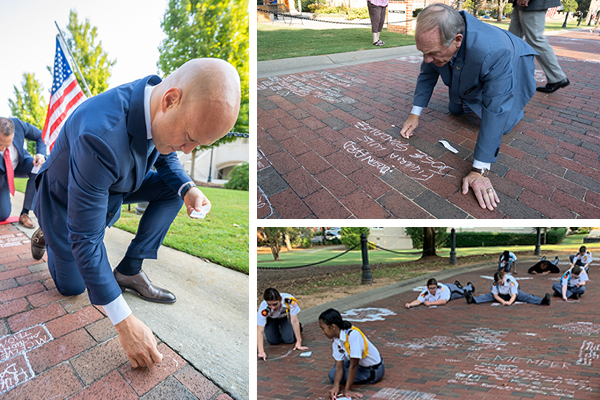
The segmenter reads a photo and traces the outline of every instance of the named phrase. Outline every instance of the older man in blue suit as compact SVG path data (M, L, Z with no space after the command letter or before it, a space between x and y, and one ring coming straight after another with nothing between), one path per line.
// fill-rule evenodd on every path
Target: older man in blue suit
M42 138L42 132L37 128L16 118L0 118L0 151L4 159L0 164L0 221L4 221L10 216L11 210L10 194L14 195L14 180L12 188L10 186L7 165L12 169L12 178L17 177L28 178L23 206L19 218L19 223L28 228L35 228L35 224L28 215L31 210L35 194L35 179L37 172L31 172L36 167L41 167L45 160L46 146ZM33 158L27 150L25 139L36 141L36 154Z
M535 92L534 65L535 52L526 42L510 33L482 22L463 11L457 12L452 8L443 4L434 4L424 9L418 16L415 38L417 47L423 54L423 61L415 90L413 111L401 129L402 137L409 138L417 126L420 113L428 104L439 76L449 88L449 111L455 115L473 111L482 119L473 156L474 160L471 172L463 178L462 191L466 195L471 187L481 207L494 210L500 200L488 177L491 164L497 161L503 134L510 132L523 117L523 109Z
M172 222L184 203L189 215L211 204L185 172L177 158L176 151L190 152L199 145L210 145L227 133L236 122L240 103L240 77L232 64L216 59L196 59L188 62L162 81L155 75L110 90L87 100L75 110L63 126L52 151L38 176L38 196L34 207L41 228L32 238L32 254L39 259L47 249L49 270L59 292L66 296L82 294L87 288L91 302L102 307L116 328L121 343L133 367L153 366L162 360L152 332L132 314L121 293L128 289L149 301L171 303L176 300L173 294L152 284L141 268L143 259L155 259L159 248ZM136 203L145 201L150 202L140 221L138 231L123 259L113 272L103 242L105 228L118 220L122 203Z

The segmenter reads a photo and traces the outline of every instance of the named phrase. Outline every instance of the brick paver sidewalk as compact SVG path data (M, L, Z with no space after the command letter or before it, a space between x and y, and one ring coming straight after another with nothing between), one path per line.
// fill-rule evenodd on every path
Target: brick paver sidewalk
M421 55L391 60L263 79L258 81L258 165L257 214L259 218L503 218L599 218L600 214L600 53L600 37L585 31L570 31L549 38L571 83L569 87L550 94L536 93L525 109L525 118L508 134L503 137L500 158L492 167L492 182L500 197L500 206L493 212L481 209L472 193L461 195L461 179L469 172L480 120L475 116L452 116L447 109L448 98L447 89L440 81L413 137L407 141L398 134L411 109ZM437 142L446 139L459 152L455 154ZM537 63L536 78L541 87L545 77Z
M30 239L12 225L1 225L0 233L0 399L138 399L232 399L201 374L169 347L158 339L159 349L164 356L162 364L150 370L132 368L119 342L115 329L100 307L91 305L87 294L74 297L64 297L58 293L48 271L45 259L38 261L31 258Z
M365 304L354 313L354 319L372 319L368 322L354 322L378 348L384 360L386 373L382 381L374 385L353 386L366 400L451 399L564 399L597 400L600 396L600 315L597 311L600 294L595 278L600 272L597 264L592 266L591 281L586 294L579 301L567 302L553 296L551 307L522 304L505 307L488 303L468 305L462 298L436 308L418 307L406 310L404 304L415 299L419 292L410 291L370 304ZM265 362L258 360L258 399L326 399L331 385L327 375L333 364L331 342L322 333L316 322L304 325L303 342L313 354L302 358L287 345L267 346L266 351L272 360ZM552 284L558 280L558 276L526 276L522 272L517 277L524 292L540 296L551 291ZM450 280L458 279L463 285L472 280L476 288L476 295L488 292L495 268L490 262L490 268L458 275ZM567 269L567 263L561 263L561 270ZM379 314L381 319L375 321L374 314ZM372 308L388 310L378 313Z

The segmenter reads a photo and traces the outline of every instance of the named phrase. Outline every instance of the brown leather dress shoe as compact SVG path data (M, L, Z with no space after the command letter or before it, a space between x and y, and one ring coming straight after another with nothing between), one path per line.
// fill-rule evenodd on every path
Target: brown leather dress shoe
M28 228L32 229L36 227L36 225L31 219L28 214L23 213L19 218L19 223L27 228Z
M145 300L152 302L163 303L174 303L176 300L175 295L167 290L153 285L143 270L135 276L127 276L120 273L114 269L114 276L122 291L130 290Z
M46 248L46 244L41 228L38 228L34 233L31 239L31 247L32 257L37 260L40 260L43 256L45 252Z

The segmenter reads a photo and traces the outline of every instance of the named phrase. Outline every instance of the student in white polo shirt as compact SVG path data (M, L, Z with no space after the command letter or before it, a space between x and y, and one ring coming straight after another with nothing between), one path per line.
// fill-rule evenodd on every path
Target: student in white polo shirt
M468 293L464 294L468 304L479 303L492 302L496 301L505 306L511 306L516 301L532 304L541 305L550 305L550 296L547 292L543 298L528 294L520 290L519 285L515 278L504 271L500 272L496 272L494 276L494 281L491 286L491 292L480 296L474 297Z
M572 268L575 266L582 266L587 275L589 272L589 265L593 260L591 251L588 251L586 246L581 246L578 253L574 255L570 255L571 267Z
M404 305L407 309L418 306L422 304L428 307L433 306L440 306L445 305L448 301L465 297L465 292L470 292L471 294L476 290L470 281L465 288L457 281L453 284L445 283L447 284L440 283L439 284L435 278L432 278L427 281L427 288L419 295L417 299Z
M333 382L333 387L329 392L329 399L335 400L337 396L343 394L348 397L362 397L361 393L351 391L353 384L372 384L380 381L385 373L384 363L377 349L366 337L361 330L354 326L348 321L343 320L341 315L337 310L330 308L322 313L319 317L319 325L327 338L332 339L333 355L336 363L329 373L329 379Z
M588 276L582 266L575 266L564 273L560 282L555 282L553 285L553 289L556 295L561 297L565 301L570 298L577 300L585 291L585 285L588 280Z
M298 314L300 310L298 302L292 295L285 293L279 293L275 288L268 288L264 293L264 299L259 306L257 317L257 337L258 357L265 360L268 358L264 349L263 333L269 343L274 345L282 343L290 344L295 342L294 350L306 350L308 347L302 346L301 327L298 318Z

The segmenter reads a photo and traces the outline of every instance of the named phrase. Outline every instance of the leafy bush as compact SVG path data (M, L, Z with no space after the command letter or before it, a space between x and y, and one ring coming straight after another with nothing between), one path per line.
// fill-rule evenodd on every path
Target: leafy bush
M527 245L535 245L537 236L536 232L528 233L489 232L456 232L456 247L481 247ZM553 228L548 230L546 244L556 244L562 241L566 234L567 228ZM451 237L447 237L445 247L451 247Z
M313 12L309 7L314 4L325 4L325 0L301 0L302 12Z
M368 236L370 232L370 228L364 227L342 227L341 232L341 241L348 249L352 248L357 245L361 243L361 234L364 233ZM360 247L357 249L360 250Z
M413 10L413 18L417 18L418 15L422 10L423 12L423 8L418 8Z
M246 162L240 165L234 167L230 174L228 182L223 187L227 189L242 190L249 191L249 163Z
M368 9L367 7L362 7L358 8L350 9L347 15L348 20L359 19L365 19L369 18L369 14Z
M301 243L301 247L304 248L311 248L313 244L313 242L308 238L303 238Z
M413 248L418 249L422 249L423 247L424 235L422 227L418 227L414 228L406 228L406 233L411 236ZM446 242L446 238L449 237L446 227L435 227L436 241L436 248L443 247Z

